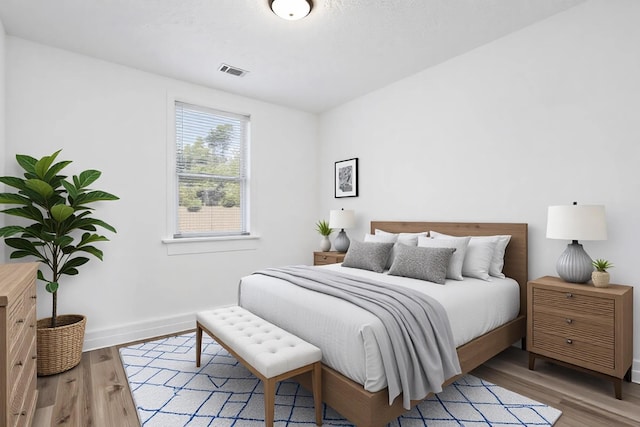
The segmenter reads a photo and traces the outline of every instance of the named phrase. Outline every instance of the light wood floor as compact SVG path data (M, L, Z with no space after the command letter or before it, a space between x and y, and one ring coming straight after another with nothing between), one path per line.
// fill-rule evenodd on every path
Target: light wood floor
M616 400L613 395L613 385L607 381L553 365L543 361L536 361L536 371L529 371L527 367L527 353L512 347L472 372L472 374L511 390L562 410L563 414L555 427L640 427L640 384L623 383L623 400ZM38 378L39 398L33 427L66 426L126 427L139 425L136 412L116 346L84 353L79 366L65 373L54 376Z

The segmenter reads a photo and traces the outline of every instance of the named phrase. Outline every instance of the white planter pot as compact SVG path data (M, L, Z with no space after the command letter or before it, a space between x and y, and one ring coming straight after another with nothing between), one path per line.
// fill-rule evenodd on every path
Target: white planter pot
M323 236L323 237L320 243L320 247L321 251L325 252L330 250L331 246L331 242L328 236Z

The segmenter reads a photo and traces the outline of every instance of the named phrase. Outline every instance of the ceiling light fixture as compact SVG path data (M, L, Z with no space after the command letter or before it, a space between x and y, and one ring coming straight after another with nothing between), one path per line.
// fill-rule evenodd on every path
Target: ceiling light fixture
M310 12L313 6L312 0L270 0L270 7L275 14L280 17L287 20L298 20L307 16Z

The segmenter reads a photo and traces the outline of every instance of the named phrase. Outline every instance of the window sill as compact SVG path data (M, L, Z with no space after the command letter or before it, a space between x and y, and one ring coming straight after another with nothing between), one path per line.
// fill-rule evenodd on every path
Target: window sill
M161 239L167 248L167 254L171 256L176 255L223 252L245 251L257 249L260 236L256 235L251 235L247 236L202 237L186 238L171 238Z

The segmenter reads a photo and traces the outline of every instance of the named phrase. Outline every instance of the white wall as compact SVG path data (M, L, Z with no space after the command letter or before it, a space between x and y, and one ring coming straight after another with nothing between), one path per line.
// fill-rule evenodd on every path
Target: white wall
M59 293L59 313L79 312L88 316L86 349L195 327L193 313L204 308L233 303L237 300L237 286L239 278L261 267L310 262L318 239L313 227L318 211L313 192L317 182L315 159L317 151L317 116L161 77L15 38L7 37L7 140L3 153L10 160L19 152L39 157L63 148L60 158L75 161L68 169L73 174L92 167L104 173L94 186L118 195L122 200L101 203L96 216L114 225L119 232L101 246L105 253L104 263L95 259L81 268L78 276L65 278ZM255 250L167 256L167 246L160 240L170 236L167 226L167 191L168 119L168 100L171 95L200 100L220 109L251 115L252 230L261 236ZM50 316L50 296L40 287L37 316ZM19 173L15 162L7 160L7 174Z
M606 204L609 239L603 242L582 242L592 258L607 258L617 266L611 272L613 282L635 285L634 379L640 380L640 271L636 269L640 224L636 218L640 208L640 129L637 122L640 109L640 2L629 0L593 0L447 62L355 100L320 116L320 191L323 211L338 207L353 208L358 216L358 230L350 230L351 237L362 238L370 220L440 220L494 222L524 222L529 224L529 276L555 275L555 262L568 242L545 239L546 211L550 204ZM360 197L350 199L333 199L332 162L353 157L359 157Z

